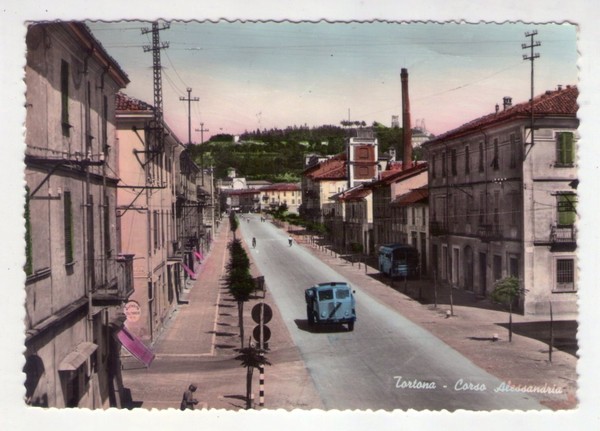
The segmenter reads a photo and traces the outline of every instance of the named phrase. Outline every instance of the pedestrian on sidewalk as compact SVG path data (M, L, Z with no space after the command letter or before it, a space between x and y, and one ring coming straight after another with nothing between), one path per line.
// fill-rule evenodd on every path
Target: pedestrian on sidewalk
M256 239L254 236L252 239L252 247L255 248L256 248Z
M289 247L291 247L293 243L293 240L291 236L292 235L288 236L288 239Z
M187 390L184 392L183 397L181 403L180 409L183 410L189 409L194 410L194 405L198 404L198 400L194 398L194 393L197 389L197 388L194 384L190 384Z

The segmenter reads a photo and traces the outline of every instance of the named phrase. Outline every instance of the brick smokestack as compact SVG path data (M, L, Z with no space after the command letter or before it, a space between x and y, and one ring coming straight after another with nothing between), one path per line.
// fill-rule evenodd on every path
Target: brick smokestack
M411 129L410 106L408 88L408 73L406 68L402 68L401 71L402 99L403 123L402 122L403 132L403 160L402 169L404 170L409 168L412 164L412 134Z

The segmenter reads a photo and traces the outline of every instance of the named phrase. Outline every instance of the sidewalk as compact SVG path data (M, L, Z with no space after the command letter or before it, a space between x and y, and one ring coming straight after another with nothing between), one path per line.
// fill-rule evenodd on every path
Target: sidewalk
M435 304L432 280L392 280L382 276L375 268L362 264L349 262L327 248L314 243L301 235L295 235L296 241L337 271L351 282L384 304L397 310L404 316L427 330L469 359L478 366L507 383L515 385L558 387L564 392L558 395L536 394L541 403L552 409L568 409L577 407L576 393L577 387L577 342L576 338L577 322L573 320L554 322L555 340L551 364L548 355L549 323L543 319L512 313L513 329L512 342L508 342L508 329L509 313L487 299L478 297L470 292L440 286L437 290L437 308ZM452 307L449 293L452 289ZM452 308L454 315L447 317ZM495 334L499 338L494 341Z
M232 237L228 220L224 219L210 249L200 267L197 278L185 296L188 303L178 305L162 333L152 347L156 357L149 369L141 368L123 370L124 386L130 390L132 399L131 408L157 409L178 408L184 391L191 382L199 386L195 396L199 401L197 408L239 410L245 408L246 383L246 371L235 358L240 344L237 304L229 295L222 279L229 256L227 246ZM268 324L273 335L269 343L271 350L266 356L273 365L265 367L265 409L322 408L322 404L297 349L293 344L289 333L267 291L264 300L273 310L273 318ZM263 299L261 294L244 304L245 346L255 325L250 315L252 307ZM258 370L254 370L253 389L255 396L255 407L259 408Z

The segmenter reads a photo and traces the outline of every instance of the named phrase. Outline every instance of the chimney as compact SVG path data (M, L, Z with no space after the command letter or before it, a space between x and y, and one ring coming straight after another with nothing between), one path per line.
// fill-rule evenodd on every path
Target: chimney
M499 106L497 103L495 106L495 113L497 114L499 111Z
M402 170L407 169L411 166L412 156L412 135L411 128L410 107L408 89L408 73L406 68L402 68L401 71L402 98L403 122L402 126L403 128L403 157Z
M512 98L510 97L504 97L503 100L503 109L505 110L511 107L512 105Z

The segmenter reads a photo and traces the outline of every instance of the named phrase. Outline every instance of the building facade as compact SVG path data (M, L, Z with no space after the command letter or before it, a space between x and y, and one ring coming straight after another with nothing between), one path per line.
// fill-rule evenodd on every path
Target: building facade
M31 24L27 31L26 96L26 126L25 175L27 190L25 214L26 224L26 338L25 345L26 403L33 406L103 408L121 406L122 386L119 355L120 347L114 336L122 327L122 306L132 293L132 255L121 255L116 232L115 208L117 204L117 142L115 132L115 94L129 82L128 77L82 23Z
M428 185L428 171L426 163L420 163L403 170L397 170L385 172L381 179L369 185L373 193L373 233L375 250L385 244L398 243L414 245L419 251L421 260L421 273L426 275L429 250L428 231L428 191L422 189Z
M291 183L275 183L277 184L268 185L260 188L259 203L261 210L270 210L279 208L283 203L287 207L288 212L298 214L302 201L302 192L299 184Z
M519 302L525 314L548 315L551 305L555 314L569 315L576 312L577 286L576 226L577 172L575 153L577 139L577 88L568 86L536 97L533 101L512 106L511 98L505 98L504 109L472 121L425 144L429 165L430 232L431 236L431 264L440 279L481 296L489 295L496 281L508 276L518 277L525 292Z
M151 105L120 93L116 100L117 135L119 140L118 171L120 177L117 208L118 232L122 248L125 252L137 255L133 268L135 289L128 305L135 312L127 314L126 326L130 333L147 344L156 339L180 299L187 280L194 277L200 249L200 239L203 226L198 200L197 176L199 169L192 161L186 148L165 123L163 127L166 132L161 146L152 145L151 135L155 132L148 127L153 118L153 109Z

